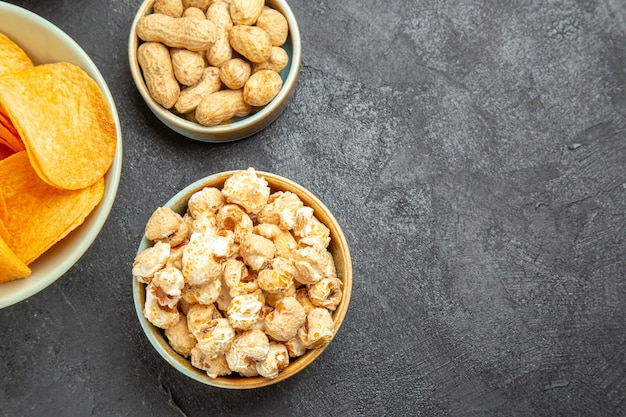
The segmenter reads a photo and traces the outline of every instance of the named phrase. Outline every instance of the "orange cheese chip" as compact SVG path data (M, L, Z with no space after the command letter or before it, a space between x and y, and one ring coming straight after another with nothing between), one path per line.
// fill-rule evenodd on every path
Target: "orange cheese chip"
M7 73L15 72L31 68L33 67L33 63L27 54L16 44L4 34L0 33L0 75Z
M39 65L29 69L0 76L0 105L8 116L25 146L32 166L43 181L55 187L70 190L75 190L87 187L101 180L112 163L116 148L116 129L112 115L102 92L96 83L85 71L70 63L61 62L57 63Z
M27 151L20 151L0 161L0 182L6 206L7 218L5 225L9 234L8 246L23 263L28 265L79 225L101 200L104 192L104 178L100 178L91 186L78 190L64 190L49 185L42 181L30 164ZM5 266L0 264L0 270Z
M4 145L15 152L25 150L25 147L19 135L6 114L4 114L0 104L0 144Z
M8 246L4 239L0 238L0 283L11 281L16 279L25 278L31 274L30 268L21 261L18 258L12 250Z

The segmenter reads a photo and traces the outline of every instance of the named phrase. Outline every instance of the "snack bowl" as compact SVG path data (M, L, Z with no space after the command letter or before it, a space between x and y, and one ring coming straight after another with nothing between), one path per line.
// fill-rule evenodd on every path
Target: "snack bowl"
M190 359L178 354L168 342L163 330L153 325L144 314L144 307L146 299L146 285L134 277L132 287L135 309L143 331L154 348L170 365L183 374L199 382L216 387L231 389L247 389L263 387L283 381L299 372L311 364L326 348L328 344L315 349L309 349L301 356L290 358L290 364L273 379L261 376L243 377L234 372L227 376L209 377L206 372L193 366ZM305 205L312 208L316 217L329 229L331 239L327 250L332 254L338 278L342 281L342 294L340 303L332 313L335 337L346 315L351 296L352 284L352 267L350 253L347 242L339 224L327 207L313 194L302 186L284 177L271 173L256 171L257 176L262 177L267 181L272 193L279 191L289 191L295 193ZM181 215L186 212L188 200L192 195L206 187L215 187L221 189L226 179L238 171L226 171L203 178L187 186L170 199L165 205ZM136 254L155 244L144 235Z
M174 108L166 109L153 99L146 85L141 68L137 59L137 49L143 41L137 36L137 24L142 17L152 13L155 0L145 0L138 9L131 27L128 45L128 56L132 78L141 96L153 114L168 127L179 134L199 141L217 143L234 141L246 138L262 130L274 121L283 111L294 94L301 65L301 41L299 29L296 19L286 0L266 0L266 5L282 13L287 20L289 27L289 33L286 41L281 47L286 51L289 58L289 63L279 74L283 83L280 91L271 102L261 107L256 108L249 115L242 117L234 117L229 123L213 126L204 126L175 112Z
M109 214L116 196L121 175L122 159L122 140L120 123L113 98L103 77L94 63L83 49L69 36L56 26L38 15L17 6L0 2L0 31L7 36L27 53L35 65L56 62L69 62L81 68L93 78L103 93L112 115L116 130L116 152L111 165L105 176L105 185L104 194L100 202L80 226L72 231L29 265L32 271L30 276L0 284L0 308L15 304L43 290L62 276L75 264L88 249L97 237Z

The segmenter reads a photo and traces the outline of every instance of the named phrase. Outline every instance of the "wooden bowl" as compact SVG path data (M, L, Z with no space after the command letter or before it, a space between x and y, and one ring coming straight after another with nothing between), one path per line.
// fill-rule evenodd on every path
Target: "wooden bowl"
M275 378L230 376L211 378L203 371L192 366L190 360L177 353L169 344L162 330L152 325L143 314L142 308L145 303L145 285L133 279L133 295L136 312L144 332L155 349L169 364L185 375L195 380L211 386L233 389L249 389L271 385L287 379L307 367L325 350L328 345L321 348L309 350L303 355L291 360L289 365ZM343 291L342 300L333 314L335 337L345 317L350 300L352 287L352 267L350 254L347 242L339 224L327 207L312 193L297 183L275 174L257 171L257 175L265 178L272 191L290 191L298 195L305 205L313 208L316 217L330 229L331 241L328 249L333 255L338 277L343 283ZM212 175L192 183L174 196L165 205L182 214L186 211L190 196L205 187L216 187L221 189L226 179L238 171L227 171ZM138 248L137 254L153 244L144 236Z

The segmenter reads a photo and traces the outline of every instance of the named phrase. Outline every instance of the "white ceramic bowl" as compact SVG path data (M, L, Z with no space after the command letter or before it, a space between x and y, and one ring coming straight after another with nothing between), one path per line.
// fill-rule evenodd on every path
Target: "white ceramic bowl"
M136 52L141 40L137 37L136 30L137 22L142 17L151 13L155 0L145 0L139 8L131 27L128 49L131 74L139 93L155 116L171 129L180 134L189 138L206 142L227 142L242 139L252 135L262 130L275 120L282 112L293 95L296 86L301 64L301 41L299 28L295 17L286 0L265 0L267 5L281 12L287 19L289 26L289 34L287 40L283 46L289 57L289 65L279 73L283 81L282 89L276 97L259 111L248 116L235 119L232 123L217 126L207 127L181 117L166 109L153 100L148 91L143 78L141 70L137 61Z
M147 337L159 354L172 366L184 375L202 383L216 387L232 389L247 389L263 387L283 381L299 372L311 364L328 346L309 350L303 355L291 360L288 366L272 380L261 376L253 377L225 376L212 379L203 371L192 366L190 360L177 353L169 344L162 330L151 324L144 316L143 309L145 302L145 284L139 283L137 279L133 279L133 295L136 313ZM352 266L349 248L345 237L339 224L330 211L316 196L302 186L282 176L265 172L257 171L257 175L265 178L272 191L290 191L298 195L305 205L313 208L316 217L330 229L331 241L328 248L334 259L338 277L343 283L341 301L332 315L335 329L335 338L347 312L352 292ZM205 187L216 187L221 189L226 179L237 171L225 171L199 180L187 186L164 205L181 214L187 210L187 203L191 195ZM138 248L137 254L154 243L144 236Z
M0 2L0 31L9 37L27 53L35 64L40 64L64 61L72 63L82 68L94 79L102 90L113 115L117 133L117 148L114 160L105 178L105 191L102 201L87 218L84 223L55 245L30 265L33 274L26 278L0 284L0 308L15 304L39 292L54 282L70 269L88 249L98 235L110 212L116 195L120 179L122 163L122 140L120 124L113 98L102 76L94 63L75 41L53 24L39 16L22 8L2 2Z

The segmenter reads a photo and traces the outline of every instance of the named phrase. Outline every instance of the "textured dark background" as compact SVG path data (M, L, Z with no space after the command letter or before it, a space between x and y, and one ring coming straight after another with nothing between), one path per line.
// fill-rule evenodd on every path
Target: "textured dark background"
M118 198L103 231L86 255L61 280L27 300L0 311L0 416L197 416L201 415L400 416L626 416L626 255L624 226L626 215L626 6L622 0L503 1L437 0L399 1L358 0L290 1L302 29L303 59L297 92L283 114L264 131L246 140L220 145L199 143L174 134L158 122L143 103L132 82L127 61L127 37L139 0L90 1L14 1L53 22L75 39L99 66L117 103L124 136L124 164ZM283 175L313 190L335 214L351 246L355 285L346 321L332 344L313 365L293 378L268 388L241 392L212 388L187 379L166 364L143 336L132 305L130 269L149 213L188 183L217 171L251 167Z

